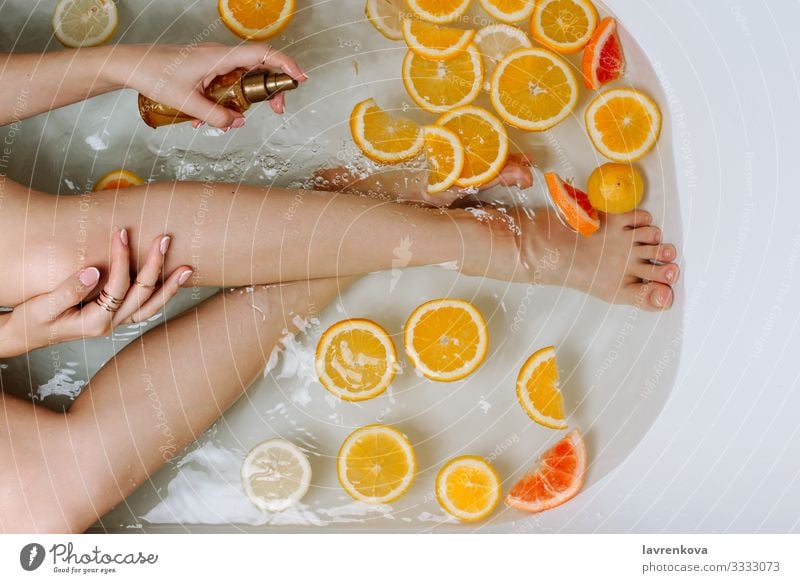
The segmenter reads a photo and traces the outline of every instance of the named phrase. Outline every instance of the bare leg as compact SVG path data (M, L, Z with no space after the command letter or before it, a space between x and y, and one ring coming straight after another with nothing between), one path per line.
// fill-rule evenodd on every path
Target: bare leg
M172 456L194 440L240 397L253 380L262 372L270 353L286 329L293 330L292 315L306 316L317 311L336 297L343 280L327 279L268 287L259 286L252 294L239 290L217 295L195 309L150 332L118 354L92 380L67 414L56 413L0 393L0 468L0 531L53 532L82 531L122 500Z

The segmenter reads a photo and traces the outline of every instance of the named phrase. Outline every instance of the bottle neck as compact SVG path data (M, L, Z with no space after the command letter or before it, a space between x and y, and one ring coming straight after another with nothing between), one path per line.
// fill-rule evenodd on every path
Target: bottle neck
M255 71L244 75L241 80L241 86L244 97L251 103L269 100L279 93L284 91L296 89L298 82L288 75L281 73L275 73Z

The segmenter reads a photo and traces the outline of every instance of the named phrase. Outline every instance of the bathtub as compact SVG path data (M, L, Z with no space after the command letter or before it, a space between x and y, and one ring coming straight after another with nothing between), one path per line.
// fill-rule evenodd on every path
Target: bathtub
M657 148L639 164L649 185L645 206L681 251L683 275L672 310L659 314L606 304L571 291L468 279L445 266L370 274L304 325L304 333L284 339L258 382L203 436L91 529L100 532L316 531L647 532L676 531L798 531L800 443L793 414L800 404L792 359L798 340L794 285L800 233L786 189L798 116L776 120L778 113L798 108L798 85L789 72L799 43L774 32L799 9L719 0L702 4L611 1L604 9L619 16L629 66L625 82L651 93L664 111L664 129ZM1 129L13 147L9 177L44 191L74 196L107 171L123 165L152 180L209 180L302 186L315 167L333 163L371 168L354 150L346 121L354 103L371 96L387 107L411 106L398 75L405 45L384 40L363 18L362 2L302 2L292 24L272 42L301 61L312 80L288 97L287 116L280 120L261 105L250 111L246 128L226 134L180 126L153 131L137 119L132 91L109 94ZM443 296L470 298L487 318L492 340L486 364L464 381L441 385L419 378L402 355L402 371L387 394L359 405L335 400L315 380L312 351L323 330L341 318L357 316L380 320L399 345L404 318L422 301ZM487 457L499 471L506 491L561 434L532 424L516 403L513 386L517 371L531 351L555 343L570 423L585 432L590 463L584 490L568 504L534 517L503 508L478 525L462 525L446 518L432 494L435 474L447 458L466 453ZM352 501L336 482L335 455L343 439L353 428L378 421L401 428L415 445L421 470L410 492L391 506L370 506ZM3 384L39 394L48 406L65 406L104 362L143 330L135 327L118 329L113 337L68 344L5 363ZM278 514L263 513L248 501L239 482L239 467L249 448L279 435L307 451L314 475L311 490L299 506ZM217 19L215 3L183 0L166 3L122 2L116 42L237 42ZM511 133L514 150L531 150L537 159L536 184L526 191L493 192L487 196L544 205L542 169L581 179L602 162L582 132L580 118L588 99L584 92L573 117L547 134ZM0 31L4 51L58 50L49 37L50 1L4 3ZM198 301L187 291L168 307L166 318ZM407 114L429 124L432 118L409 107ZM758 116L750 110L754 102L764 105ZM752 82L741 84L743 70Z

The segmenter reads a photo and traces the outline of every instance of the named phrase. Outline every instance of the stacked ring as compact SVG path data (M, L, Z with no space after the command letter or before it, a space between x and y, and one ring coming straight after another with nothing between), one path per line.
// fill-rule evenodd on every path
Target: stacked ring
M123 302L122 300L115 298L109 294L104 290L101 291L99 298L98 296L95 301L100 307L112 314L116 313L119 309Z

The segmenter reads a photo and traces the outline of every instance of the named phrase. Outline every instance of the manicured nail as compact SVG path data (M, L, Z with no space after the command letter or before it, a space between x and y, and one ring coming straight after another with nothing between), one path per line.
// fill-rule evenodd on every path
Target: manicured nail
M120 230L119 238L123 244L123 245L127 246L129 243L127 231L124 227L123 229Z
M94 267L90 267L81 271L78 277L80 282L85 286L88 287L96 285L100 277L100 273L98 269Z
M672 259L674 255L673 250L670 248L668 248L663 251L663 253L665 258L668 259Z
M655 306L660 308L664 306L663 301L662 294L657 291L652 294L652 301Z
M166 255L168 249L170 244L171 238L170 236L165 236L161 239L160 246L160 251L162 255Z
M192 270L187 270L181 274L178 281L179 285L184 285L192 274Z
M237 118L232 122L231 127L236 128L240 128L244 126L245 122L244 118Z
M674 269L667 269L665 275L667 280L671 282L672 282L675 276L675 274Z

